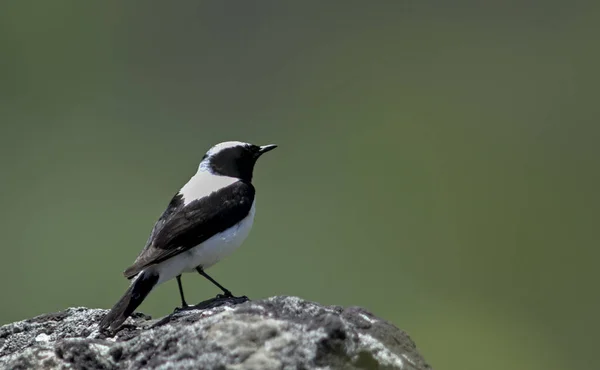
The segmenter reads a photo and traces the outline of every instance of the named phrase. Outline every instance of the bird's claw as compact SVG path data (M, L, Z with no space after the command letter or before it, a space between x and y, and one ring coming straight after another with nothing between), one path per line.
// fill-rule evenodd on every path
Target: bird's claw
M173 311L173 313L177 313L189 310L194 309L194 307L189 305L187 305L180 307L176 307Z
M218 294L216 295L216 299L234 298L236 297L231 293L231 292L227 290L222 294Z

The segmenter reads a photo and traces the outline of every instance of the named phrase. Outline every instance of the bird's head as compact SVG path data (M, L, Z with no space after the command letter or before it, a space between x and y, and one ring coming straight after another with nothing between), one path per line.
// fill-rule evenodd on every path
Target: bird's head
M254 166L258 158L263 154L277 147L277 145L272 144L268 145L258 146L248 143L236 141L221 142L209 149L202 159L199 169L201 171L208 171L216 175L234 177L251 182Z

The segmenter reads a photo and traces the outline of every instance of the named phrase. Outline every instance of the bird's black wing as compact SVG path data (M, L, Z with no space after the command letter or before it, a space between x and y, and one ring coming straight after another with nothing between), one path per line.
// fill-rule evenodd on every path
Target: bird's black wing
M125 270L124 274L129 280L148 266L158 263L192 248L243 220L250 212L256 191L250 182L238 181L230 185L214 192L209 195L185 205L181 193L175 195L167 208L155 225L145 247L137 258L133 265Z

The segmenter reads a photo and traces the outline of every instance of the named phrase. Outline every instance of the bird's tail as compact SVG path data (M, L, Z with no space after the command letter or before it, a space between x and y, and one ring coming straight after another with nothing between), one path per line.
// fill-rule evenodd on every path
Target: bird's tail
M134 311L143 301L157 283L159 278L159 274L142 271L133 281L130 286L124 294L108 313L104 316L99 325L100 330L104 330L110 327L111 331L117 329Z

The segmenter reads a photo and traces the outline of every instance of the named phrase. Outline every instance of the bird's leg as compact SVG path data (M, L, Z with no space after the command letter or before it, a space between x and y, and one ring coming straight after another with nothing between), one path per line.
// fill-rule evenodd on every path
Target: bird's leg
M207 274L204 271L201 267L196 267L196 269L200 275L201 275L207 279L222 290L224 294L222 298L232 298L234 297L230 291L222 286ZM216 297L219 298L220 295Z
M179 290L181 301L182 306L181 309L185 309L189 306L186 301L184 297L184 295L181 280L181 275L179 275L176 277L177 281ZM178 310L176 307L176 311Z

